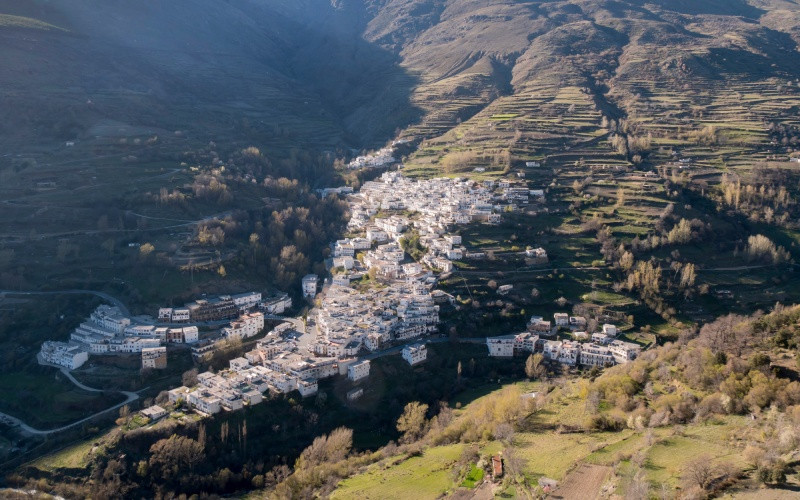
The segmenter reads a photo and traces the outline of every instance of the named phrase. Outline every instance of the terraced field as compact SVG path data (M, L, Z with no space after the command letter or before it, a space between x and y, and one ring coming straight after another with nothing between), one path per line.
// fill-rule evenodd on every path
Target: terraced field
M496 233L485 241L468 237L468 247L483 251L508 252L514 247L543 246L551 253L552 274L529 269L511 254L497 254L498 261L462 264L459 275L445 283L458 296L494 300L486 283L512 284L521 291L512 302L520 310L550 311L550 301L563 297L574 303L591 294L620 294L617 271L604 265L599 246L580 241L595 236L585 229L588 223L606 226L618 245L632 245L659 234L670 215L704 223L716 234L712 241L694 242L639 257L660 259L664 268L673 260L689 261L702 270L697 283L705 291L731 290L736 297L731 303L699 296L699 306L678 314L683 321L696 322L723 308L748 311L773 299L790 302L800 300L800 289L785 281L795 269L754 269L736 253L753 231L776 236L797 260L800 233L795 224L780 228L725 212L714 206L723 179L759 182L751 177L755 167L787 172L797 170L789 163L799 136L800 76L785 61L796 60L796 53L783 52L789 41L757 42L759 35L742 35L749 28L735 21L734 34L722 35L713 17L693 16L684 46L669 52L670 38L658 38L666 27L659 21L650 25L652 40L630 26L605 17L589 30L609 27L630 37L613 37L575 49L565 43L572 29L588 28L580 22L562 28L564 33L540 36L523 55L497 55L497 64L507 64L507 73L484 71L483 89L497 93L468 119L442 113L429 102L420 124L404 130L403 135L421 140L419 148L406 162L405 173L417 176L468 176L477 180L508 178L547 192L546 204L525 213L531 219L542 218L544 213L573 216L543 223L518 216L497 231L483 227L471 229L466 233ZM772 65L749 58L760 49ZM645 310L637 309L642 321L654 320ZM455 76L435 82L441 91ZM530 300L525 294L539 290L541 298ZM508 81L487 80L503 74L510 76ZM728 38L746 46L728 47ZM573 274L570 268L596 268ZM469 106L484 102L485 92ZM538 57L528 53L545 46ZM535 160L540 167L525 166Z

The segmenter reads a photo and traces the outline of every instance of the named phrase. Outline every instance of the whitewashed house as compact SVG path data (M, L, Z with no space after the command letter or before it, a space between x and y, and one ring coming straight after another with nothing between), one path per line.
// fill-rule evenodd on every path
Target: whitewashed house
M370 360L363 360L349 365L347 371L347 375L349 380L355 382L360 380L369 376L370 370Z
M513 357L514 353L515 342L516 336L512 335L505 335L507 336L493 337L489 337L486 341L490 357Z
M409 363L409 365L413 366L422 362L427 359L427 348L425 344L417 343L419 344L412 344L404 347L402 351L402 356L405 361Z

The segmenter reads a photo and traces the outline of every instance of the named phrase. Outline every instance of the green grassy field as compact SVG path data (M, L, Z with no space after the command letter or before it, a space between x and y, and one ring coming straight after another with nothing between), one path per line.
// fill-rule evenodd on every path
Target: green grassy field
M460 486L467 488L475 488L482 480L484 478L485 472L483 469L479 468L475 465L473 465L467 475L462 482Z
M80 469L84 468L88 465L92 453L100 451L93 440L87 440L68 447L33 462L29 465L43 471L52 472L61 469Z
M453 480L450 476L450 467L459 457L463 449L463 445L451 445L431 449L419 457L412 457L401 461L396 465L386 468L379 464L369 467L366 472L342 482L331 497L335 499L360 498L370 499L401 498L438 498L452 487Z

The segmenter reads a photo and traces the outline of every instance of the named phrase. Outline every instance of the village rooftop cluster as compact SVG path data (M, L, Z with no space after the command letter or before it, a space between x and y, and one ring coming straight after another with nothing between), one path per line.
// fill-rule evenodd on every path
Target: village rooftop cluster
M394 155L393 147L385 147L373 153L356 157L347 164L347 169L354 170L380 168L391 164L397 161Z
M101 305L82 323L73 331L68 342L44 341L39 356L41 362L62 366L71 370L82 366L91 355L105 355L121 353L141 353L143 368L165 369L167 356L165 344L186 344L195 345L201 340L198 325L218 323L227 326L221 329L221 338L250 338L264 329L264 311L270 314L282 313L287 307L291 307L291 300L285 293L262 301L262 294L256 291L235 295L228 295L194 301L181 308L160 308L157 322L146 316L133 318L123 314L117 306Z
M317 331L315 340L302 353L295 342L282 336L288 326L272 332L244 357L232 360L230 369L214 376L204 374L197 388L180 388L171 393L171 400L180 400L203 413L214 413L222 409L234 410L245 404L257 404L258 398L245 395L270 390L280 393L298 390L303 397L316 393L320 379L339 374L346 375L354 382L369 376L369 360L358 360L357 355L367 351L375 352L396 343L416 339L436 332L439 321L439 308L431 292L436 283L435 271L450 271L453 259L463 259L465 252L459 236L448 232L451 226L475 221L498 222L501 216L493 202L492 186L456 179L435 179L428 181L412 181L395 172L387 172L377 181L365 183L360 192L349 197L353 215L349 225L350 230L363 235L335 242L333 246L332 279L325 288L318 307L312 313ZM420 242L428 248L421 263L408 258L400 242L413 232L418 234ZM411 366L426 360L427 348L422 342L403 347L402 355ZM302 293L306 298L315 299L320 285L319 276L311 274L301 278ZM371 275L366 291L353 286ZM385 210L404 211L405 215L395 213L382 217L377 214Z
M331 266L332 278L325 288L318 307L309 315L316 320L316 339L301 353L296 343L281 336L289 325L272 332L244 357L232 360L230 369L213 377L204 374L197 389L179 388L170 399L182 398L200 412L213 413L220 408L233 409L248 403L245 393L268 388L279 394L297 390L304 396L316 393L319 379L340 374L355 382L369 376L369 361L356 358L362 353L378 351L396 343L417 339L438 331L439 307L431 292L436 283L435 271L451 271L454 261L469 256L458 235L449 233L451 226L475 221L493 223L501 221L501 214L510 203L527 203L530 195L543 196L543 192L511 187L508 183L476 183L462 179L409 180L396 172L386 172L376 181L366 182L359 193L349 196L352 216L347 227L360 235L334 242ZM411 366L426 360L427 348L423 342L403 347L402 356ZM419 263L409 258L401 243L413 233L426 250ZM319 276L311 274L300 279L303 295L310 300L316 297L320 283ZM356 285L369 277L365 289ZM243 385L243 380L256 381L255 385Z
M307 352L301 352L296 341L291 338L291 323L282 323L257 342L255 349L229 361L229 368L218 373L205 372L198 375L197 384L192 387L181 386L168 392L169 402L175 405L187 405L201 414L211 415L223 411L235 411L247 406L258 404L263 401L265 393L284 394L296 391L304 398L317 393L320 380L338 375L345 376L352 382L356 383L368 377L371 365L369 360L352 357L314 356ZM427 357L426 344L418 343L405 346L402 351L402 357L412 366L423 362ZM357 387L348 393L348 399L353 400L363 395L363 390Z
M406 178L398 172L386 172L378 180L364 183L360 192L349 197L352 215L348 225L350 231L361 235L334 242L331 285L327 289L316 314L318 337L313 346L314 354L334 357L353 356L363 350L376 351L396 342L406 341L436 332L439 321L439 308L431 292L437 279L435 272L450 272L454 261L463 259L467 253L460 236L449 232L452 226L476 221L500 222L502 209L491 185L475 183L467 180L442 178L418 181ZM403 244L408 245L413 237L425 249L418 262L407 257ZM317 278L311 274L302 280L303 293L312 299L316 292ZM366 275L370 277L367 292L355 287L354 282L361 282ZM508 190L498 197L507 198Z
M586 319L580 316L570 316L565 313L555 313L553 323L538 316L532 317L528 325L528 331L516 334L487 338L487 348L491 357L510 357L532 353L541 353L546 360L568 366L603 367L626 363L637 358L642 348L637 344L616 339L619 332L614 324L604 324L601 332L589 333L585 331L587 324ZM573 339L556 339L559 330L569 330ZM580 340L589 340L581 343Z
M171 403L185 403L201 413L214 414L222 410L235 411L246 405L259 404L263 399L263 394L269 390L278 393L286 393L298 390L303 397L317 393L317 380L338 374L340 367L335 358L314 358L299 353L296 343L281 336L289 327L290 323L284 323L267 334L265 338L257 342L257 347L242 357L229 360L230 368L217 373L205 372L198 375L198 384L191 388L183 386L169 391L169 399Z

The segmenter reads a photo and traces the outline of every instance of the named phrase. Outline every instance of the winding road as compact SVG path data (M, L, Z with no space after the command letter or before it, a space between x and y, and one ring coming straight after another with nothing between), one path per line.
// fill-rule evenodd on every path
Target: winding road
M64 431L89 421L100 415L110 412L139 399L139 394L134 392L124 391L118 391L126 396L126 400L117 404L74 422L54 429L42 430L33 428L20 419L7 414L0 412L0 420L18 426L26 433L36 435L48 435ZM80 389L91 392L104 392L103 390L89 387L79 381L65 368L44 363L40 363L46 366L56 367L74 384Z
M78 295L83 294L87 294L94 295L103 299L118 307L122 314L126 316L130 316L130 313L127 307L118 299L104 292L92 290L88 290L72 289L73 290L53 291L28 291L6 290L0 290L0 295L12 295L16 296L35 295L57 295L74 294Z
M20 419L4 413L0 412L0 420L7 422L20 427L27 433L37 435L47 435L63 431L89 421L98 416L107 413L139 399L139 394L127 391L117 391L126 396L126 400L113 406L71 423L54 429L44 430L35 429ZM128 308L118 299L104 292L92 290L73 290L58 291L30 291L0 290L0 295L24 296L37 295L91 294L101 298L118 307L124 315L130 316ZM87 386L76 379L66 368L40 362L40 364L57 368L75 385L82 390L90 392L103 392L105 391Z

